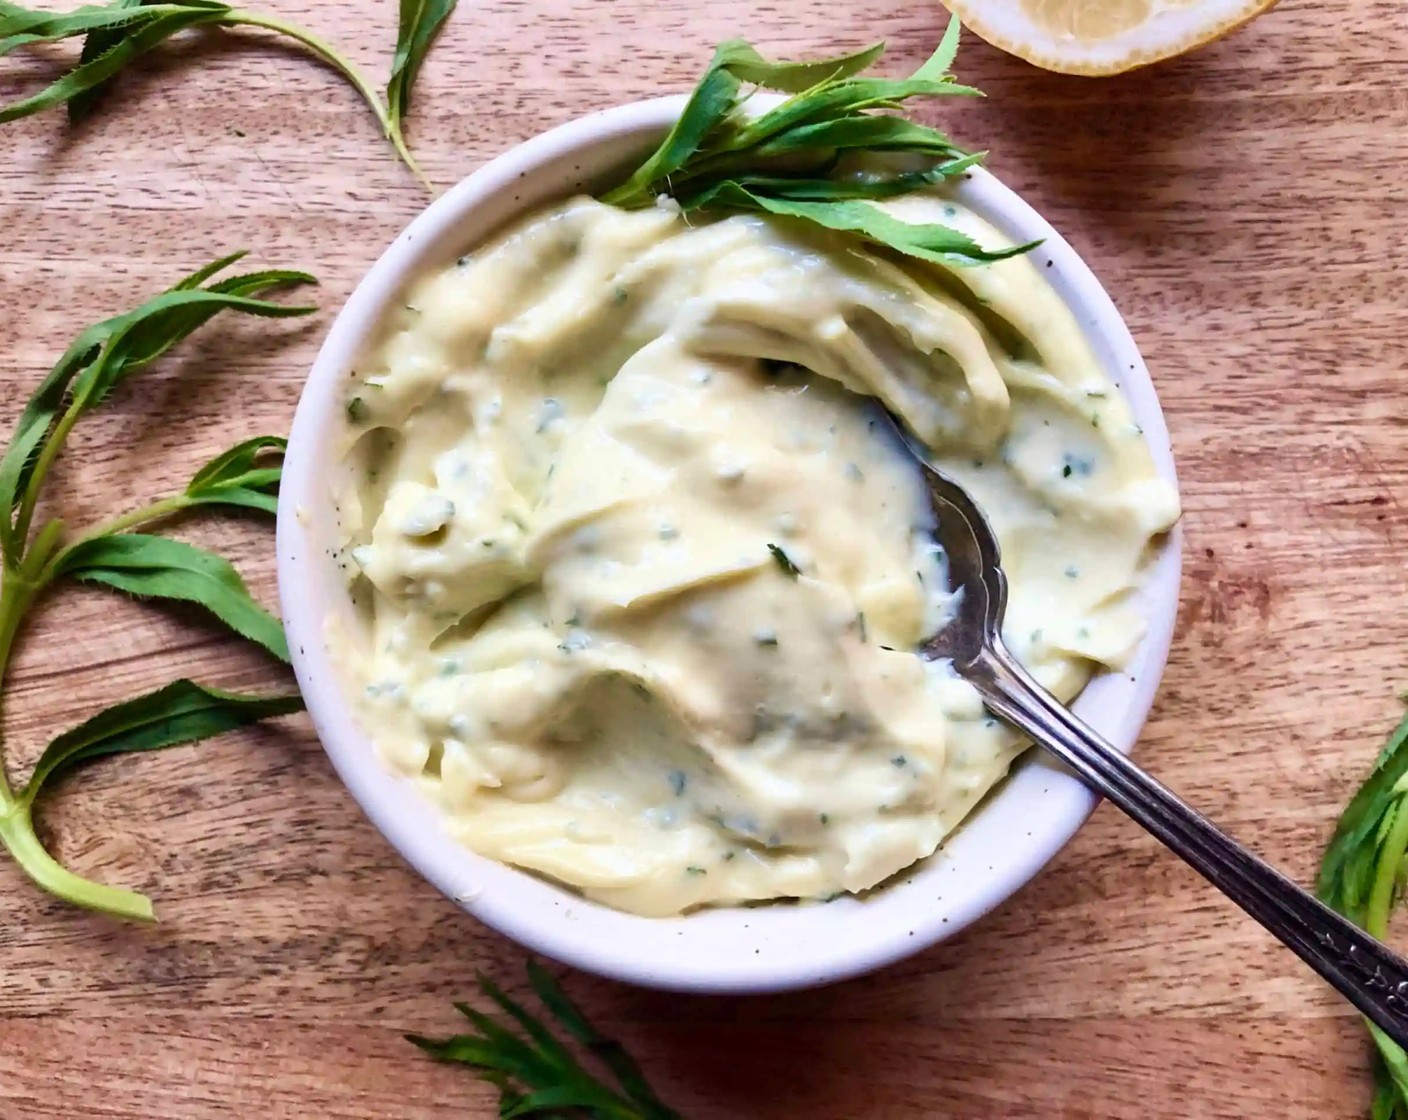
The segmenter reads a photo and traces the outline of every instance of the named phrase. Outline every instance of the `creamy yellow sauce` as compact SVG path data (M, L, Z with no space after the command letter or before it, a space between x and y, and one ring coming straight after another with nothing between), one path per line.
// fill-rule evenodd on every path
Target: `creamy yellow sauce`
M338 494L350 586L366 626L333 640L357 691L360 717L389 763L420 781L458 838L480 854L551 877L609 905L646 915L671 915L701 905L865 891L930 854L1006 771L1022 746L948 669L911 652L945 620L951 596L914 467L876 421L874 396L900 414L991 515L1012 584L1006 636L1020 659L1061 696L1073 696L1099 665L1120 666L1142 634L1129 600L1152 540L1178 517L1176 494L1157 477L1142 435L1066 309L1029 258L951 269L888 255L817 228L749 215L702 223L663 208L629 213L579 198L527 219L471 256L415 285L357 371L347 399L349 478ZM994 246L1004 239L961 205L914 195L888 207L903 219L945 221Z

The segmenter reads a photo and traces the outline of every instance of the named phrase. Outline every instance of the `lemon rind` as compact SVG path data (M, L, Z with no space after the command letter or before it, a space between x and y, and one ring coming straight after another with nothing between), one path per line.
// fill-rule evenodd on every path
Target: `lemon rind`
M1099 55L1078 54L1088 48L1074 45L1072 55L1056 55L1036 49L1031 45L997 31L970 9L968 0L938 0L941 4L960 18L964 26L993 46L1048 71L1078 76L1110 76L1135 70L1182 54L1208 44L1231 33L1274 8L1280 0L1266 0L1252 5L1249 9L1186 34L1145 48L1127 48L1108 62L1101 57L1119 49L1120 40L1138 36L1139 28L1099 42Z

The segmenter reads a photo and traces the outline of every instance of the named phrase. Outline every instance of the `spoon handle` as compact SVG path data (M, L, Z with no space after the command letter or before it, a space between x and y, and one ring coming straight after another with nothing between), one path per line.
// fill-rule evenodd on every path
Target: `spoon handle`
M1408 963L1235 841L1142 770L1058 702L1023 669L1004 647L989 648L966 675L980 689L990 710L1066 763L1089 788L1107 798L1176 853L1309 965L1400 1046L1408 1047Z

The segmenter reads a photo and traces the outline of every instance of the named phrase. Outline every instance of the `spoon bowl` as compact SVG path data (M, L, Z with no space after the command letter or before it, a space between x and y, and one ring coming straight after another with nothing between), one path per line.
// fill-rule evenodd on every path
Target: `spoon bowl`
M943 548L952 585L960 591L951 620L921 643L920 652L926 660L949 660L960 673L975 666L989 647L1001 640L1001 626L1006 607L1007 581L1002 567L998 539L987 517L965 488L929 463L927 453L899 417L887 409L883 411L899 440L922 467L921 477L937 526L936 537Z

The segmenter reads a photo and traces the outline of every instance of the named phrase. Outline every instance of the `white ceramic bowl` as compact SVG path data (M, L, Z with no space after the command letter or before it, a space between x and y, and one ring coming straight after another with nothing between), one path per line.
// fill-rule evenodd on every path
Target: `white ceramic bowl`
M443 834L436 811L414 787L385 768L355 721L325 640L328 620L351 610L330 550L338 543L329 489L345 384L356 358L408 281L463 254L515 216L578 191L609 183L657 143L682 108L684 98L672 97L622 106L571 122L520 145L477 171L437 200L402 233L370 270L334 323L301 396L288 448L278 518L278 571L282 608L298 680L322 743L341 777L377 827L416 869L477 918L536 951L593 972L652 987L703 992L759 992L821 984L866 972L921 950L961 930L1019 889L1066 843L1091 812L1096 799L1071 776L1031 752L946 845L944 851L863 900L847 897L825 904L712 909L673 919L648 919L611 910L541 879L478 856ZM1036 253L1046 275L1086 329L1101 362L1127 398L1166 480L1176 481L1166 428L1148 373L1124 322L1095 277L1066 242L1020 198L983 171L958 187L962 200L1017 241L1044 239ZM1180 573L1179 537L1175 530L1153 566L1141 600L1149 629L1128 675L1107 674L1090 683L1074 708L1124 752L1132 746L1151 706L1171 642Z

